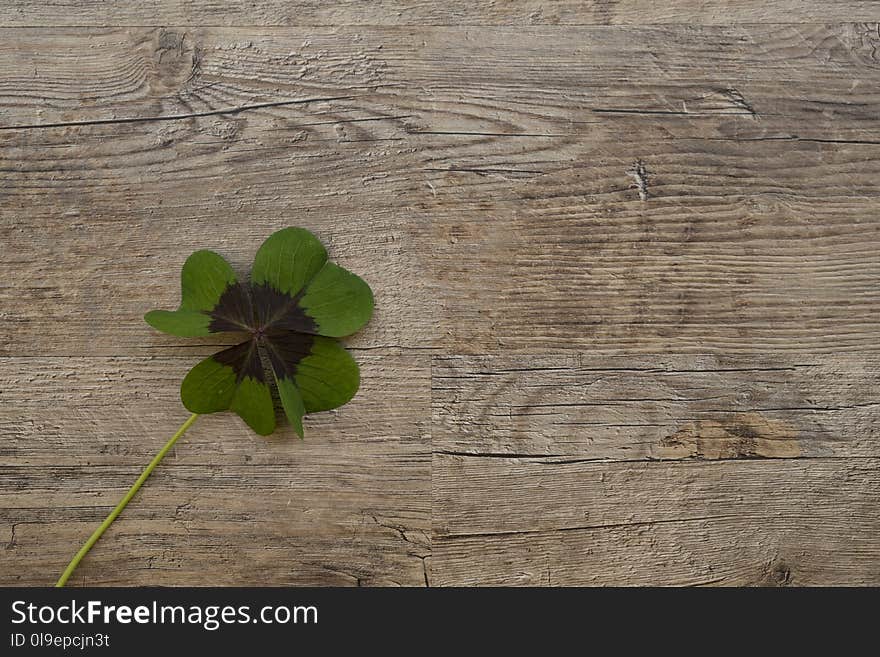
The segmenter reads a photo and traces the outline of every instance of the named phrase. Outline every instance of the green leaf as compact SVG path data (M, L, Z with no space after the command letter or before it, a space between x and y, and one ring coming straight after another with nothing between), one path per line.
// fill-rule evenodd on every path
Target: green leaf
M205 359L191 369L184 379L181 385L181 399L185 407L193 413L206 414L228 410L235 392L237 384L237 376L234 368L229 365L219 362L212 356Z
M180 337L197 337L220 331L243 330L247 328L251 312L249 301L242 301L246 294L237 281L234 271L222 257L213 251L203 250L193 253L186 261L181 272L181 304L177 311L154 310L147 313L143 319L157 330Z
M275 414L272 400L255 342L249 341L225 350L202 361L189 371L181 386L181 398L185 407L193 413L206 414L232 409L254 430L261 435L271 434L275 427Z
M284 333L270 336L266 341L269 360L279 385L283 381L296 386L305 413L329 410L347 403L357 391L359 386L359 369L352 357L334 340L321 336L311 336L293 333ZM292 424L296 424L299 402L291 397L290 402L294 412L287 414Z
M182 301L177 311L154 310L145 315L146 321L159 330L183 337L201 336L224 331L249 332L249 340L204 359L189 372L181 384L181 399L188 410L200 414L234 410L255 432L266 435L275 430L275 411L261 356L270 362L282 406L296 434L303 436L303 415L336 408L348 402L357 392L360 380L357 362L333 339L357 332L371 317L374 304L372 290L360 277L327 260L327 252L315 236L301 228L285 228L271 235L258 250L249 283L241 283L224 259L212 251L198 251L188 258L182 270Z
M336 341L316 335L310 353L298 364L294 379L301 393L305 409L307 413L329 410L342 406L353 398L359 388L360 378L357 364L347 351Z
M286 228L276 232L266 239L257 252L251 272L251 282L258 285L266 284L278 291L291 296L296 295L308 281L312 279L324 265L327 260L326 250L319 240L309 231L301 228Z
M279 333L275 333L263 342L274 376L283 408L291 425L300 437L304 437L302 418L307 412L300 392L294 380L299 363L310 354L314 340L313 336L288 331L284 331Z
M146 322L159 331L181 337L197 337L211 334L210 326L212 319L210 315L201 312L181 310L174 311L154 310L145 314L144 318Z
M313 319L316 325L315 332L320 335L331 337L342 337L354 333L366 324L372 316L374 301L371 288L360 277L333 263L327 262L311 280L304 290L300 303L307 316Z
M276 382L282 406L291 425L301 439L304 437L304 432L302 419L306 412L302 397L298 389L292 379L285 377L279 379L276 373Z
M182 297L180 310L211 311L217 304L228 287L237 281L236 275L229 264L218 254L209 250L201 250L195 252L188 258L183 267L181 277Z
M265 381L259 381L250 377L245 377L240 381L229 408L237 413L255 432L261 435L270 435L275 429L276 423L274 405L269 387Z

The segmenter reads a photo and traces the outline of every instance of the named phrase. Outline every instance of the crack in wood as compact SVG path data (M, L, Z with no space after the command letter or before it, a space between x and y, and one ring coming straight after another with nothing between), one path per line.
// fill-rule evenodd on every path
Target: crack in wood
M718 520L743 519L745 516L729 515L708 515L688 518L680 518L588 525L528 530L507 530L487 532L442 533L438 536L444 540L451 540L539 535L573 532L584 532L601 530L652 526L659 525L697 522Z
M40 124L30 124L6 126L0 126L0 130L8 131L15 130L27 130L100 125L140 123L175 121L196 118L224 115L234 115L249 111L261 109L340 100L350 100L356 97L350 96L331 96L259 103L221 109L162 116L132 117L59 122Z

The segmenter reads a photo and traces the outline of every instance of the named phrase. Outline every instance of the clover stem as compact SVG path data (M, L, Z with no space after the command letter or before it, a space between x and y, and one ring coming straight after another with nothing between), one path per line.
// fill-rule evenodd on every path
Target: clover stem
M194 413L187 419L150 462L136 481L121 500L97 529L93 533L71 561L56 583L55 587L63 587L78 565L103 534L120 514L165 456L196 420L199 415Z

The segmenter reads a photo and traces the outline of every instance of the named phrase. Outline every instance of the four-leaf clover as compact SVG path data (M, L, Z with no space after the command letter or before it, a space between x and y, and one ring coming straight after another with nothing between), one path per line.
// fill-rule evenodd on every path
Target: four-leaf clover
M266 370L274 378L285 414L298 435L303 436L302 417L307 413L335 409L352 399L359 386L359 366L335 339L352 334L366 324L374 311L372 289L359 277L329 261L325 248L313 234L303 228L285 228L271 235L257 252L248 282L239 281L231 266L217 253L207 250L196 251L184 262L181 278L182 293L180 307L175 311L152 310L144 319L157 330L180 337L206 336L213 333L232 332L247 334L245 340L200 362L187 375L181 384L181 398L185 408L198 415L233 409L257 434L269 435L276 427L275 410Z
M232 409L254 430L264 436L273 432L277 423L267 369L275 380L283 408L298 436L303 437L302 419L305 413L334 409L348 402L359 389L359 371L356 363L335 339L358 331L370 319L373 309L373 292L361 278L328 261L326 250L315 236L303 228L285 228L271 235L257 251L249 282L240 282L229 264L219 255L209 250L196 251L186 261L182 270L182 301L177 311L153 310L144 319L154 328L176 336L191 337L226 332L244 333L247 339L200 362L187 375L181 385L181 401L192 414L154 457L122 499L76 553L58 579L55 587L63 587L87 554L126 507L159 464L200 415Z

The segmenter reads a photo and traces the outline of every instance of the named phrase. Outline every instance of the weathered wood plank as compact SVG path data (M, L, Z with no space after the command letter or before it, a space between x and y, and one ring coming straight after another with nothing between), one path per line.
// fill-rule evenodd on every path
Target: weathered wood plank
M312 170L307 160L285 165L283 155L232 159L195 184L170 162L147 175L135 166L73 173L69 162L57 162L41 183L30 174L10 175L0 222L6 266L16 274L2 285L2 354L51 355L159 353L180 342L151 332L140 319L147 309L177 305L179 268L187 254L198 248L216 248L244 272L259 242L281 223L305 225L327 240L334 258L366 277L377 293L379 319L351 343L356 346L450 347L452 352L578 350L586 348L616 353L738 351L771 348L808 353L873 347L878 341L877 313L880 308L880 227L874 209L876 158L859 146L785 148L752 144L717 150L675 148L646 157L650 198L642 202L627 173L641 150L623 145L600 166L583 156L583 167L546 166L547 173L523 178L482 166L485 174L457 171L379 175L396 156L382 153L349 164L351 174ZM363 185L359 176L372 170L380 176ZM334 187L352 189L350 197L330 191Z
M131 354L180 344L150 331L140 319L147 309L177 305L179 265L193 249L210 247L221 251L243 272L260 241L282 222L308 226L328 241L334 258L365 276L377 292L379 319L352 343L357 346L450 344L452 351L579 349L698 352L714 349L744 351L765 347L807 352L870 347L877 343L880 264L874 256L880 242L880 228L875 211L876 147L760 144L704 148L690 144L667 148L618 145L616 154L597 163L581 152L579 162L543 163L543 173L522 177L508 170L530 165L511 154L501 170L483 161L480 169L443 171L479 163L444 158L440 149L433 152L435 171L389 170L413 162L389 149L354 152L341 148L315 158L328 161L321 168L279 152L237 155L220 152L195 185L169 154L165 163L145 168L101 156L83 172L69 159L54 161L47 173L7 172L0 226L3 242L17 245L2 256L15 275L2 285L2 352L8 355ZM648 201L641 201L628 172L641 152L648 172Z
M432 564L437 584L876 584L880 579L880 521L878 360L874 357L830 359L812 365L774 358L653 358L533 357L529 359L491 357L434 358L433 385L433 527L435 534Z
M597 194L579 198L570 189L560 201L538 192L538 201L489 206L458 214L457 221L438 227L448 244L436 254L438 290L443 290L441 318L445 344L458 353L514 351L528 353L567 350L613 353L747 353L770 349L808 355L875 348L880 334L877 320L880 296L880 262L876 257L879 225L869 202L841 198L831 202L778 196L767 190L751 195L731 181L731 199L690 202L670 189L667 198L627 204L606 203Z
M636 121L645 140L675 136L727 138L817 138L879 141L873 109L877 100L877 31L867 25L849 23L837 25L667 26L636 28L463 28L276 29L172 28L7 30L0 44L0 124L4 127L92 121L184 120L193 114L227 118L259 116L297 121L307 99L348 97L338 107L343 116L324 116L339 123L354 108L363 119L408 114L413 131L556 135L628 134Z
M356 355L362 367L362 386L356 402L334 412L308 416L305 441L300 441L285 427L269 439L254 436L232 413L201 418L76 573L76 583L133 585L186 584L388 584L424 585L430 542L430 497L429 370L427 356L390 350ZM128 488L157 449L187 415L178 398L179 381L196 358L1 358L0 365L0 521L5 549L0 550L0 583L49 585L76 550Z
M370 29L356 42L349 33L280 29L245 35L239 30L12 30L18 47L0 47L3 110L7 126L63 124L55 128L0 130L2 239L21 247L5 256L23 281L4 289L4 354L123 354L172 345L146 336L140 317L147 308L175 303L177 264L194 248L236 243L230 254L243 269L257 242L280 220L304 224L331 241L335 256L369 277L391 322L375 322L354 345L446 346L453 352L562 348L657 352L862 349L877 342L878 289L877 154L874 80L879 76L870 35L857 25L685 29L678 27L628 29L536 28L511 39L512 30L481 28L479 40L463 29ZM124 265L107 257L127 250L133 257ZM669 74L644 76L646 63ZM156 288L140 282L161 271Z
M249 271L254 252L268 235L284 225L300 225L315 231L327 245L333 260L363 276L372 286L378 304L373 322L346 343L359 350L383 347L430 348L430 309L433 302L425 292L424 267L407 228L390 213L327 207L311 214L291 197L289 202L248 200L238 207L234 188L224 200L193 208L191 196L164 196L159 184L151 183L151 193L142 198L153 207L125 208L120 189L119 214L97 208L86 196L73 193L66 202L58 195L44 204L45 210L0 211L0 240L15 247L3 253L4 268L15 274L0 286L0 335L2 355L135 355L206 354L218 344L231 344L229 335L187 341L158 333L143 322L143 313L153 308L175 308L179 302L180 269L186 257L196 249L211 248L220 252L243 274ZM221 176L216 179L218 190L224 185ZM54 203L57 211L53 214L48 206Z
M751 516L747 511L727 520L692 517L665 523L629 523L581 530L433 539L432 585L583 586L609 585L640 586L676 585L681 586L826 586L831 585L876 586L879 579L876 513L855 515L837 508L804 512L800 501L790 501L776 517ZM828 505L846 502L838 495L825 500ZM840 518L846 512L845 525ZM876 480L876 469L870 476Z
M880 357L873 353L814 358L810 363L782 356L630 356L434 357L432 368L433 447L437 453L525 457L549 466L570 459L630 461L834 457L880 457Z
M784 22L826 22L844 20L876 20L876 7L868 0L848 0L836 3L788 0L770 3L753 0L679 0L657 3L640 0L564 0L547 3L536 0L505 0L501 2L476 3L465 0L434 2L430 0L382 0L371 2L348 0L325 2L318 0L266 0L256 3L218 3L211 0L195 0L184 3L172 0L141 4L115 0L103 2L98 6L88 3L57 0L35 3L24 0L7 0L0 9L0 24L11 26L102 25L339 25L446 25L633 24L637 25L655 23L712 24Z

